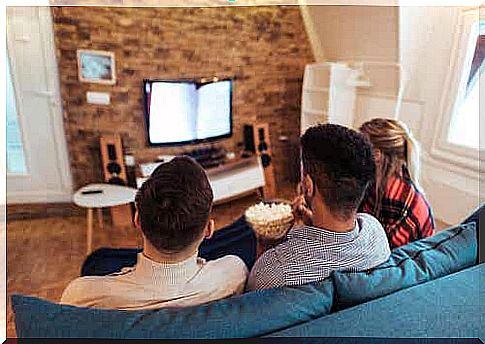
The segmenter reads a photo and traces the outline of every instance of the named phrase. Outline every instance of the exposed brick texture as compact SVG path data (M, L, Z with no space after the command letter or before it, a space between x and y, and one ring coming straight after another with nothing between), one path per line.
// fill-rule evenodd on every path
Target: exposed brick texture
M87 183L102 181L99 147L99 136L104 133L121 133L125 151L134 155L138 161L153 160L157 155L179 153L183 148L151 148L147 146L144 123L142 80L151 78L170 79L198 77L236 77L233 96L234 137L219 142L228 150L236 151L238 142L242 142L242 125L259 121L269 122L277 182L282 183L296 178L302 78L305 64L314 62L298 6L270 6L263 7L173 8L52 7L66 132L74 185L76 188ZM83 83L78 80L76 54L76 49L108 50L115 53L117 81L113 86ZM112 103L108 106L91 105L86 103L86 91L110 92ZM288 136L288 142L279 141L279 136Z

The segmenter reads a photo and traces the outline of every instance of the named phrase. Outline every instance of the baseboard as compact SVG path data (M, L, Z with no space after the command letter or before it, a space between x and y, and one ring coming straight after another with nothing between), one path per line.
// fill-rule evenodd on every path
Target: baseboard
M69 202L60 202L58 203L41 203L19 204L7 204L7 221L34 219L40 218L57 217L80 216L85 215L85 209L80 208Z
M6 200L8 204L15 204L28 203L33 204L56 203L68 203L72 201L72 192L68 190L47 190L25 191L17 191L15 192L7 190Z

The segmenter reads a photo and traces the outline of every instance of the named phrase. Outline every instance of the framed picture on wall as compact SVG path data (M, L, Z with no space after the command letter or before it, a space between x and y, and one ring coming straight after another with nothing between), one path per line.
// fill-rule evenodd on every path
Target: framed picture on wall
M103 84L112 85L116 83L115 67L115 60L114 53L105 51L99 51L79 49L77 51L77 59L79 80L82 82L96 83Z

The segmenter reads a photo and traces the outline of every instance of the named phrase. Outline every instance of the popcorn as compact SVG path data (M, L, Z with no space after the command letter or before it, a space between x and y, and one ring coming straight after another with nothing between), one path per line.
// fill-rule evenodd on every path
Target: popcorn
M245 215L247 221L252 225L253 229L258 236L270 239L278 239L285 235L288 230L293 224L294 220L291 206L283 203L275 204L277 203L266 204L260 203L252 206L246 210Z
M253 222L262 223L269 223L280 220L285 219L291 216L292 218L292 210L290 205L281 203L282 204L271 203L273 204L265 204L261 202L260 203L250 207L245 211L245 216Z

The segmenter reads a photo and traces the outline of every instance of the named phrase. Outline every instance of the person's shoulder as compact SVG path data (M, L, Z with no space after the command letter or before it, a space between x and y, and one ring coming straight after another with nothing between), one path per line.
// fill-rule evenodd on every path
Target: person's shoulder
M382 225L377 218L372 215L368 213L363 213L363 212L357 214L357 220L361 226L361 227L366 228L372 227L380 229L384 227Z
M80 277L73 280L68 284L63 293L60 300L61 303L76 305L78 304L80 299L84 298L88 295L95 293L99 293L104 281L104 276L91 276L87 277Z
M107 276L82 276L84 277L79 277L71 281L66 288L75 289L89 288L94 285L101 285L107 280Z
M387 242L387 236L385 230L383 226L379 221L379 220L372 215L367 213L357 213L357 220L359 224L361 235L368 236L368 237L377 239L381 241Z
M369 214L365 213L358 213L357 218L360 223L361 233L359 236L362 238L361 242L362 244L368 252L372 252L375 263L371 265L377 265L385 261L389 258L390 254L390 249L388 239L385 231L381 223L373 216Z
M409 194L413 194L413 195L417 193L417 189L412 180L404 177L400 175L395 175L390 178L387 184L385 194L386 198L393 200L396 199L400 199L404 195L408 196Z
M205 262L200 274L198 276L198 284L209 296L207 296L207 300L217 299L239 294L243 292L249 272L247 266L241 258L233 255L228 255L217 259Z
M100 297L103 295L111 295L114 285L120 283L124 277L129 275L132 269L124 269L124 270L109 275L101 276L85 276L76 278L69 283L65 289L61 297L61 303L76 305L82 305L82 300Z
M213 271L219 271L223 273L243 275L247 277L248 273L248 269L246 265L243 260L239 257L235 255L227 255L220 258L206 262L204 268Z
M245 264L243 260L239 257L235 255L227 255L220 258L208 261L207 262L206 264L217 266L227 266L231 265L232 266L236 265L239 266L245 266Z
M276 248L272 248L266 251L258 258L250 272L247 285L247 290L263 289L281 286L285 284L285 270L288 268L283 260L281 260L281 256L277 247Z
M291 265L297 258L300 252L299 247L305 244L304 243L301 235L294 235L294 230L293 228L285 240L273 247L268 249L256 260L255 267L260 269L283 270L287 265Z

